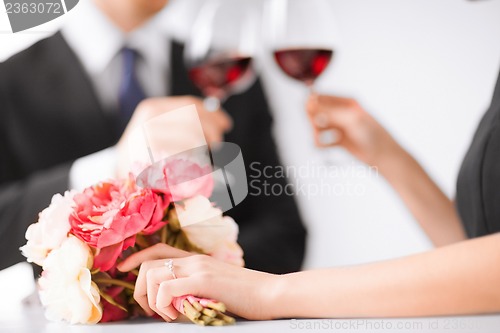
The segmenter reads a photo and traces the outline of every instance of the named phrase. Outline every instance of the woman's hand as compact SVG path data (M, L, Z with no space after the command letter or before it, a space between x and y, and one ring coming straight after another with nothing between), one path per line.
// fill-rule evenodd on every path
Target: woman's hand
M322 147L340 145L366 164L375 166L399 194L409 209L435 245L440 246L445 245L465 239L465 234L453 204L432 180L414 158L405 151L378 122L353 99L320 95L313 95L308 100L307 107L309 118L313 126L317 145ZM322 143L321 138L324 131L335 131L338 135L337 141L329 144Z
M166 321L177 319L178 313L172 305L172 299L179 296L190 295L217 300L223 302L231 313L249 319L269 319L273 318L272 305L274 286L279 277L269 274L255 271L224 263L205 255L194 255L163 244L162 243L132 255L118 266L118 270L129 271L141 265L134 294L135 299L148 315L158 314ZM173 269L176 280L165 265L166 261L173 258Z
M382 163L391 156L403 153L404 151L384 128L367 112L353 99L323 95L313 95L310 96L307 105L307 109L310 121L314 130L315 140L317 147L325 147L338 145L344 147L352 154L363 162L369 165L378 165ZM329 131L335 133L333 140L326 140L330 142L324 142Z

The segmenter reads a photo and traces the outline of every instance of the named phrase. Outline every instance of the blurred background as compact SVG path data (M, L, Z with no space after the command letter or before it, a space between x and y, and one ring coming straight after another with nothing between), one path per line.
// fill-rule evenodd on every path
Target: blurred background
M455 182L461 162L479 120L489 104L500 65L500 0L471 2L463 0L330 0L331 17L339 37L333 62L315 85L318 91L355 98L385 126L405 148L411 152L449 196L454 197ZM381 176L359 172L359 163L343 151L334 149L328 152L328 161L339 170L337 176L324 179L311 173L291 175L290 182L306 190L299 191L296 198L309 231L305 268L349 265L395 257L430 249L430 243L396 195ZM304 108L308 89L288 78L279 70L269 50L262 48L255 62L262 76L275 118L275 133L283 164L301 170L311 170L325 154L314 147ZM11 34L4 6L0 1L0 61L53 33L67 20L79 13L78 7L59 19L21 33ZM166 32L181 40L186 38L196 13L203 0L172 0L173 4L161 14ZM24 294L18 290L13 291L4 280L14 281L30 272L23 263L0 273L1 295ZM322 186L336 190L328 194L308 190ZM26 286L32 287L31 278L25 278ZM260 5L266 1L249 0Z

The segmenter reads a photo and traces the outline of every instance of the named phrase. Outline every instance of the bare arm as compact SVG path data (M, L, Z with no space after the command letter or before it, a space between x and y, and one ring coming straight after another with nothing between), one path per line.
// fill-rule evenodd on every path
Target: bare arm
M332 96L311 96L307 106L308 114L315 133L316 143L319 147L332 146L342 146L363 162L376 167L398 193L407 207L435 245L440 246L460 241L465 239L465 234L452 202L438 187L413 157L408 154L375 119L360 106L355 100ZM335 130L339 137L337 141L326 145L320 141L321 132L327 130Z
M400 147L387 157L379 164L380 171L398 194L435 246L442 246L457 242L466 239L465 232L453 203L441 190L434 182L416 160Z
M262 320L276 318L397 317L474 314L500 312L500 234L462 242L417 255L366 265L301 272L283 275L274 275L245 269L220 262L207 256L195 256L183 257L188 254L164 245L159 245L132 255L120 265L119 269L127 271L142 264L134 295L137 301L151 314L150 305L158 305L153 310L167 320L177 318L176 311L169 305L173 297L189 294L216 299L225 303L230 311L245 318ZM177 279L172 279L163 263L166 259L154 260L159 258L174 258L174 268Z
M277 291L274 298L274 304L270 309L274 309L273 317L387 317L451 315L500 312L500 233L445 247L429 252L395 260L353 267L304 272L286 275L279 279Z

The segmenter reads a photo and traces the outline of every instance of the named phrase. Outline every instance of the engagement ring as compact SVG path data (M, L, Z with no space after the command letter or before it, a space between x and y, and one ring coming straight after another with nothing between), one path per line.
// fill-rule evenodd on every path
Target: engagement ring
M170 259L165 262L165 265L168 269L170 273L174 279L178 279L177 278L174 272L173 263L173 261L174 260Z

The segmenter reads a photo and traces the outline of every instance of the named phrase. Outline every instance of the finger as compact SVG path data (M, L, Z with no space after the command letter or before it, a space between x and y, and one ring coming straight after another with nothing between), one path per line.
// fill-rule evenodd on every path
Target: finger
M156 305L156 301L159 287L161 283L165 281L174 278L168 268L162 265L160 267L149 269L146 275L147 277L147 299L149 308L156 313L161 316L164 320L169 321L175 319L175 315L173 318L158 311Z
M356 119L359 118L359 111L347 108L342 107L330 106L319 106L314 114L309 114L309 119L313 127L316 131L320 132L328 128L333 128L338 130L343 131L349 130L352 126L356 124Z
M117 265L117 269L123 272L126 272L136 268L144 262L147 261L168 258L180 258L189 256L193 255L191 253L175 248L165 244L157 244L153 246L146 249L133 254L123 261Z
M205 132L205 136L207 141L207 143L211 144L212 143L218 143L222 142L223 138L223 131L221 128L215 127L209 127L211 128L206 128Z
M154 315L154 312L149 306L147 298L147 273L152 265L159 265L155 262L144 262L141 266L136 282L133 296L135 300L148 316Z
M172 302L175 297L179 297L187 295L196 295L199 297L207 297L208 295L204 294L201 288L200 281L199 279L191 277L184 278L180 278L162 282L159 287L157 297L156 306L161 313L165 315L172 315L172 309L176 312L173 306L172 307Z
M158 314L172 318L175 320L178 316L179 313L173 305L172 302L174 297L169 296L168 289L168 285L172 280L168 281L165 281L160 284L156 300L156 306L158 310Z
M329 116L326 112L320 112L311 116L312 121L314 126L319 129L323 129L328 127L330 125Z
M133 296L137 303L143 308L147 315L151 316L154 315L155 311L150 305L148 294L154 293L156 296L157 290L151 286L158 285L165 280L173 277L171 273L165 265L166 259L161 260L147 261L142 264L135 284L135 288ZM161 267L161 270L157 269Z
M306 106L307 113L310 115L314 115L318 110L319 104L319 95L315 94L316 93L311 93L307 101Z
M231 117L228 113L223 110L220 110L215 113L215 114L218 120L219 125L222 129L225 132L229 132L233 127L233 121Z

